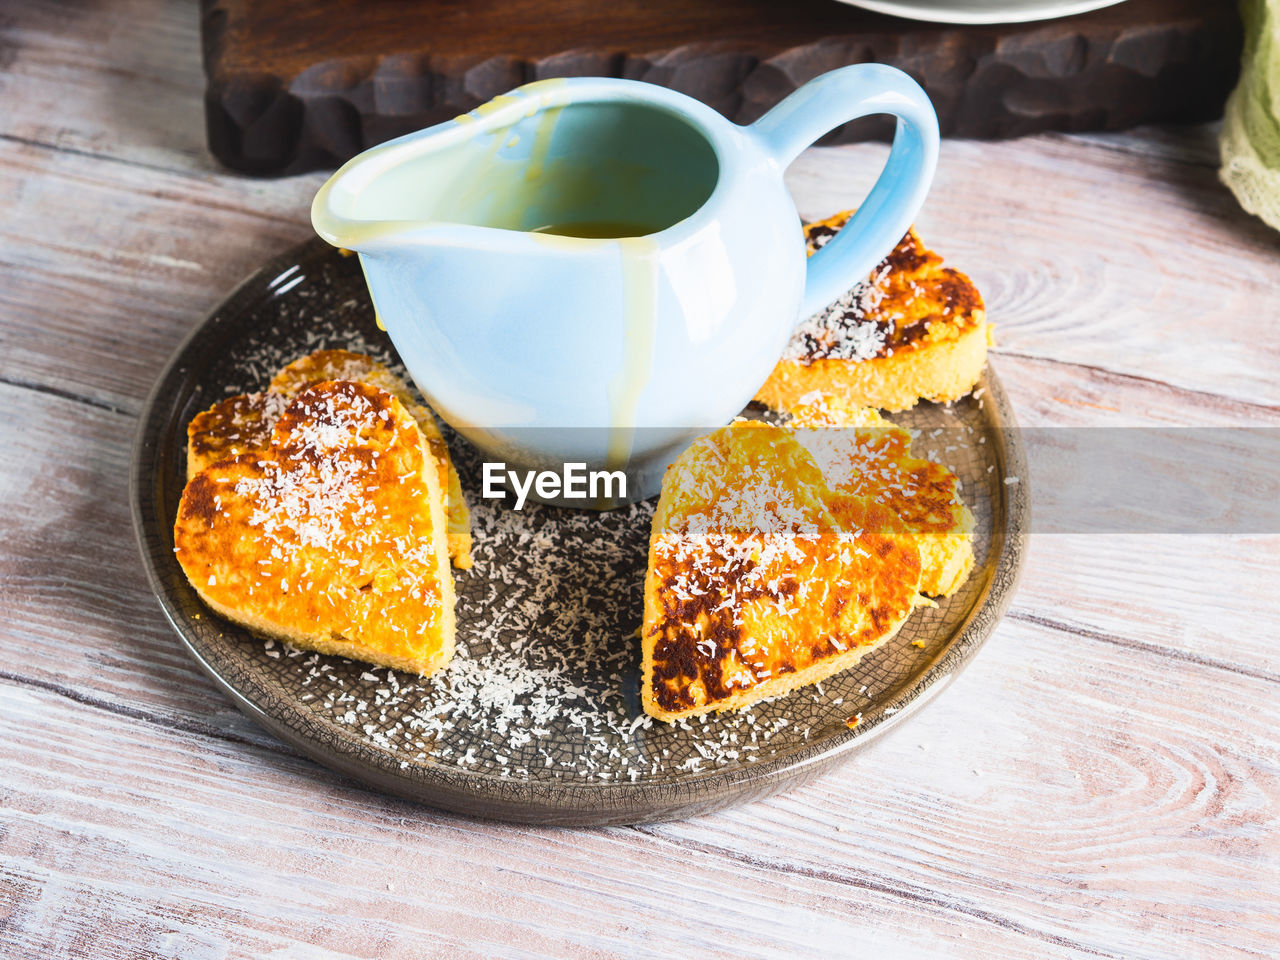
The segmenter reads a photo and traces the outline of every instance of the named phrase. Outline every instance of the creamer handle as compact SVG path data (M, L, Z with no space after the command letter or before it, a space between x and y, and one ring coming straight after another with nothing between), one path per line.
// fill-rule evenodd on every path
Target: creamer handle
M857 64L828 72L804 84L749 128L784 170L808 146L834 128L853 119L874 114L890 114L898 117L891 151L879 178L846 227L808 260L804 296L798 322L824 310L858 282L866 280L875 266L896 246L913 221L927 193L935 171L939 145L937 117L925 92L909 75L895 68L879 64Z

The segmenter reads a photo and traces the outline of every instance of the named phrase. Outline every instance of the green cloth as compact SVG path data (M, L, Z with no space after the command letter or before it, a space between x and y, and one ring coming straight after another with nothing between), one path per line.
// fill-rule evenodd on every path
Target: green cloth
M1242 0L1241 7L1244 20L1245 42L1241 80L1227 102L1220 144L1222 165L1220 177L1234 193L1243 207L1275 228L1280 229L1280 0Z

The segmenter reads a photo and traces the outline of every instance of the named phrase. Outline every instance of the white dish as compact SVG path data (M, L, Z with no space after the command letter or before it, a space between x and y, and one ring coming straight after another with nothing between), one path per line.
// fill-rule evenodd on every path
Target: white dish
M875 12L913 19L958 24L994 24L1036 21L1064 17L1087 12L1116 4L1123 0L839 0Z

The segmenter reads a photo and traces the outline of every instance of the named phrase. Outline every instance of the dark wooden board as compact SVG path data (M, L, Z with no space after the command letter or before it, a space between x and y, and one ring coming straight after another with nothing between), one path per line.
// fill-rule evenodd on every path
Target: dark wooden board
M706 102L737 122L751 122L806 80L848 63L879 61L902 67L923 83L935 103L945 136L999 139L1041 130L1117 130L1152 121L1200 121L1216 117L1237 75L1241 38L1236 4L1220 0L1132 0L1082 16L1031 24L961 27L927 24L869 13L831 0L344 0L201 0L208 136L211 152L233 169L264 175L288 174L335 165L374 143L448 119L522 83L548 76L620 75L670 86ZM885 135L883 123L862 121L834 132L831 143Z

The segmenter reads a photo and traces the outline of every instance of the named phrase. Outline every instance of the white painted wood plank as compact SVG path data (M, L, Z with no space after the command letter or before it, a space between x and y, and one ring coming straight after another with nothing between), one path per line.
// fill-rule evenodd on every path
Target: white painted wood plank
M1088 366L998 352L993 357L993 366L1014 402L1017 421L1022 428L1142 428L1153 429L1193 427L1232 428L1271 428L1280 426L1280 407L1249 403L1216 394L1184 389L1145 377L1120 374Z
M1222 122L1214 122L1191 125L1147 125L1124 131L1075 133L1050 133L1043 136L1077 144L1095 146L1102 149L1126 152L1155 160L1162 163L1169 162L1197 165L1215 170L1220 166L1219 136Z
M277 185L210 175L194 177L99 161L0 139L0 195L17 197L0 222L0 379L34 383L76 393L131 412L137 410L170 353L193 326L264 260L313 235L305 213L320 178L299 178Z
M133 532L128 497L128 467L134 420L127 415L12 386L0 386L0 508L0 675L21 676L95 702L105 701L118 708L190 728L216 730L225 736L282 747L242 716L225 697L213 688L173 634L147 584Z
M166 170L209 171L217 166L205 147L198 4L151 0L69 3L52 0L7 0L1 25L5 63L0 73L0 136L52 145L63 149Z
M1098 632L1190 656L1219 660L1260 673L1280 676L1280 611L1275 603L1280 537L1255 531L1240 535L1041 534L1032 536L1025 575L1014 600L1014 611L1020 616L1048 618L1078 630ZM1280 409L1247 405L1214 395L1187 392L1157 382L1041 360L1000 355L994 362L1007 389L1016 399L1020 426L1037 432L1068 428L1081 438L1087 429L1219 427L1228 439L1240 428L1280 428ZM1054 482L1055 476L1035 474L1030 479L1033 491ZM1186 464L1187 472L1209 473L1216 464ZM1249 437L1241 431L1241 456L1247 456ZM1225 478L1237 467L1225 463Z

